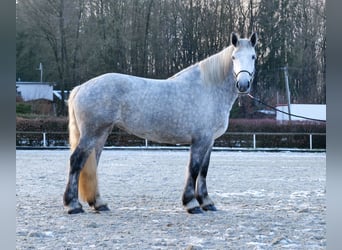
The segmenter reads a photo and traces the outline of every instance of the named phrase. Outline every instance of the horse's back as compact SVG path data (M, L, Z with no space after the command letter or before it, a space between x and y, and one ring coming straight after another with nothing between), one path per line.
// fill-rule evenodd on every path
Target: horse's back
M215 113L214 99L206 86L201 85L199 79L193 78L193 81L186 81L183 75L179 81L175 78L163 80L156 80L114 73L108 73L92 79L77 87L74 102L75 109L79 120L84 123L84 127L92 129L111 124L116 126L140 137L159 142L172 143L179 143L186 144L190 143L196 134L214 134L215 125L211 123L216 120L211 116L218 115L217 108ZM191 74L190 69L187 73Z
M111 73L109 74L105 74L91 79L81 85L77 86L70 92L69 105L72 105L77 121L86 128L87 126L95 128L96 126L100 127L106 124L111 124L115 122L115 120L119 119L118 108L128 90L128 82L123 75Z

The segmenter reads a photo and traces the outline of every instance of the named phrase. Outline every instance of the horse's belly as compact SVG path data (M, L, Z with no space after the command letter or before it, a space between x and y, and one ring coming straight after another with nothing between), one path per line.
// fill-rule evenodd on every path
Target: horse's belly
M127 127L122 129L129 133L141 138L151 141L159 143L176 144L190 144L191 142L191 136L189 135L184 135L168 133L156 131L147 131L141 130L137 131L136 129L127 129Z
M156 142L160 143L177 144L190 144L192 139L191 133L181 129L173 127L169 123L166 127L159 123L159 126L155 126L147 125L143 123L139 124L135 123L135 125L129 124L118 124L117 126L127 132L136 136L147 140Z
M191 137L189 136L175 136L171 135L167 136L164 135L160 136L156 134L152 135L153 134L149 134L143 137L143 138L147 139L147 140L160 143L175 144L182 144L180 145L186 144L190 144L191 142Z

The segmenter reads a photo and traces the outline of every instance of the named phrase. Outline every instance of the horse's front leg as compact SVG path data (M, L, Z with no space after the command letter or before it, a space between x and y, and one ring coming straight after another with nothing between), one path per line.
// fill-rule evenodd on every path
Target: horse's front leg
M215 211L217 210L215 206L213 201L210 198L208 194L206 182L206 179L209 165L210 155L211 152L208 152L208 154L201 168L198 176L196 182L196 188L195 192L196 194L196 198L200 205L203 210L208 211Z
M183 205L188 212L193 214L202 212L200 208L208 196L205 183L205 177L203 182L200 177L202 172L206 175L208 167L204 168L204 173L202 170L204 166L209 164L210 154L213 143L211 139L209 140L202 139L195 142L191 145L190 152L190 161L188 167L187 176L182 198ZM203 188L198 189L198 181ZM204 183L204 187L202 184Z

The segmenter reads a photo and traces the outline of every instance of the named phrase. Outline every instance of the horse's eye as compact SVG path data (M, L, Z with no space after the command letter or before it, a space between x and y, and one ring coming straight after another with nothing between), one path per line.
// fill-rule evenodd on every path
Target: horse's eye
M254 55L252 55L252 60L255 60L256 58L256 56Z
M235 56L232 56L232 60L235 60Z

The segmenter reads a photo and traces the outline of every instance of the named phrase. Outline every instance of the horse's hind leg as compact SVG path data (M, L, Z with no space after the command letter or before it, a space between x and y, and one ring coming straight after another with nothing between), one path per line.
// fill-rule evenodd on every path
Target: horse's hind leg
M70 157L70 165L68 181L64 194L63 199L64 204L68 209L68 213L71 214L83 212L82 206L78 199L78 185L80 173L87 160L94 148L94 146L87 140L83 138L73 152Z
M79 192L80 198L88 203L94 210L101 211L105 211L109 210L106 203L101 200L98 187L97 166L98 164L95 155L97 150L93 150L80 173L79 180Z
M191 146L190 153L190 160L188 170L185 187L183 192L182 201L185 208L189 213L202 213L199 205L203 206L202 205L204 201L207 196L206 187L199 190L198 187L204 185L201 185L206 183L199 179L200 175L205 172L205 176L208 168L211 150L213 143L211 139L201 138L203 139L195 141ZM205 170L206 165L206 171L203 172L203 166ZM198 181L200 181L200 186Z
M79 191L81 198L89 204L94 210L99 211L108 211L109 209L107 205L101 198L99 190L97 171L99 161L102 150L108 136L108 135L112 129L112 125L108 129L104 129L102 133L98 138L96 143L95 150L93 150L86 163L80 174L79 183Z

